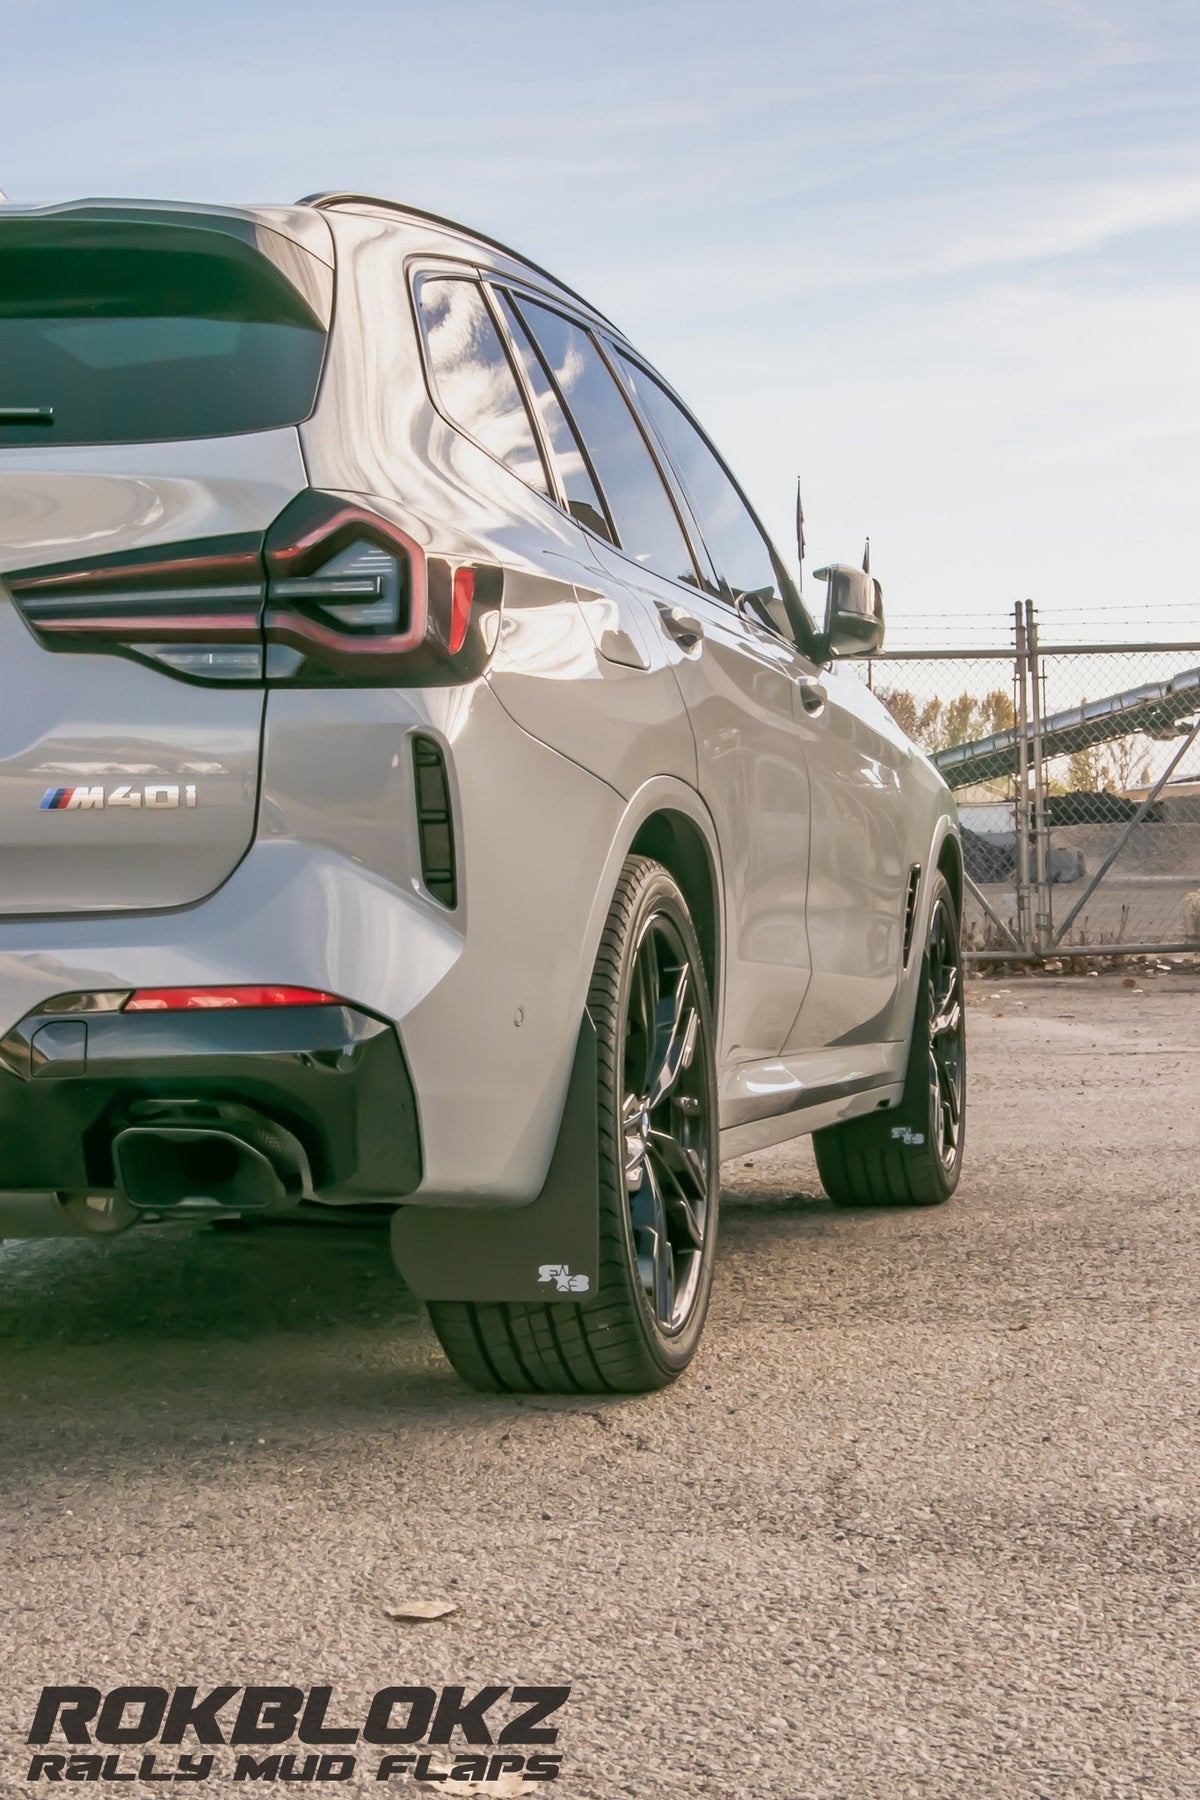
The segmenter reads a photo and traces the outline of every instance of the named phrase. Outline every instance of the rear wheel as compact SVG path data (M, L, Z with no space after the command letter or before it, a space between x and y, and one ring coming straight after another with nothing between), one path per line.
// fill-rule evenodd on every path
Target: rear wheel
M946 1201L959 1183L964 1143L966 1082L965 1025L959 923L953 897L943 874L935 874L929 925L923 952L913 1030L902 1100L897 1108L814 1133L813 1144L821 1179L831 1200L844 1205L930 1205Z
M688 1366L702 1334L711 1286L718 1213L718 1143L713 1021L702 957L684 897L666 868L637 855L627 859L614 897L589 990L588 1007L597 1033L600 1170L600 1268L597 1294L577 1304L431 1302L430 1317L447 1357L472 1386L493 1391L640 1392L665 1386Z

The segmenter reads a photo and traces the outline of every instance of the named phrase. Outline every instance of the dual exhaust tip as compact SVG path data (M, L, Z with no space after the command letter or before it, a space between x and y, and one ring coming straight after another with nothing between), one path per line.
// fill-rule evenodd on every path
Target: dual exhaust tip
M167 1112L128 1124L113 1138L112 1153L117 1189L137 1212L178 1215L218 1213L264 1215L283 1212L314 1195L307 1155L294 1135L271 1120L241 1107L174 1106Z

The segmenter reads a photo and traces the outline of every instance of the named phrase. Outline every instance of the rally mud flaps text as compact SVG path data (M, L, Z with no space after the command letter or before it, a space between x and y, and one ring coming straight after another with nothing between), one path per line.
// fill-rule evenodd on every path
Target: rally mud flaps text
M108 1690L83 1686L43 1687L26 1741L37 1746L25 1778L30 1782L200 1783L207 1781L312 1783L346 1781L364 1774L385 1783L394 1780L477 1782L515 1776L530 1783L553 1781L561 1773L562 1755L547 1748L559 1740L558 1718L570 1695L570 1686L397 1686L378 1689L363 1717L339 1712L332 1687L246 1686L231 1684L207 1688L126 1685ZM182 1747L189 1736L200 1749Z

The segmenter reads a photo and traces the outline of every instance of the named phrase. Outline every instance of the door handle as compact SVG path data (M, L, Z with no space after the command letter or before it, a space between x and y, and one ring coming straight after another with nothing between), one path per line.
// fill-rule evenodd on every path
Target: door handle
M802 707L811 716L817 716L824 710L827 700L827 692L823 684L814 678L801 676L797 683Z
M678 606L670 606L656 602L662 628L685 651L693 650L702 642L704 634L701 622Z

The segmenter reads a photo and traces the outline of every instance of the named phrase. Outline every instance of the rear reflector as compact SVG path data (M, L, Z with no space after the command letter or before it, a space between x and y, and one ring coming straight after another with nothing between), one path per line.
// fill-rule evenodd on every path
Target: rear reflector
M123 1012L173 1011L201 1009L290 1007L346 1004L339 996L323 991L291 986L238 986L221 987L187 987L139 989L124 1003Z
M471 568L460 568L455 570L453 578L451 620L448 648L451 654L456 654L461 650L466 638L475 586L475 571Z

